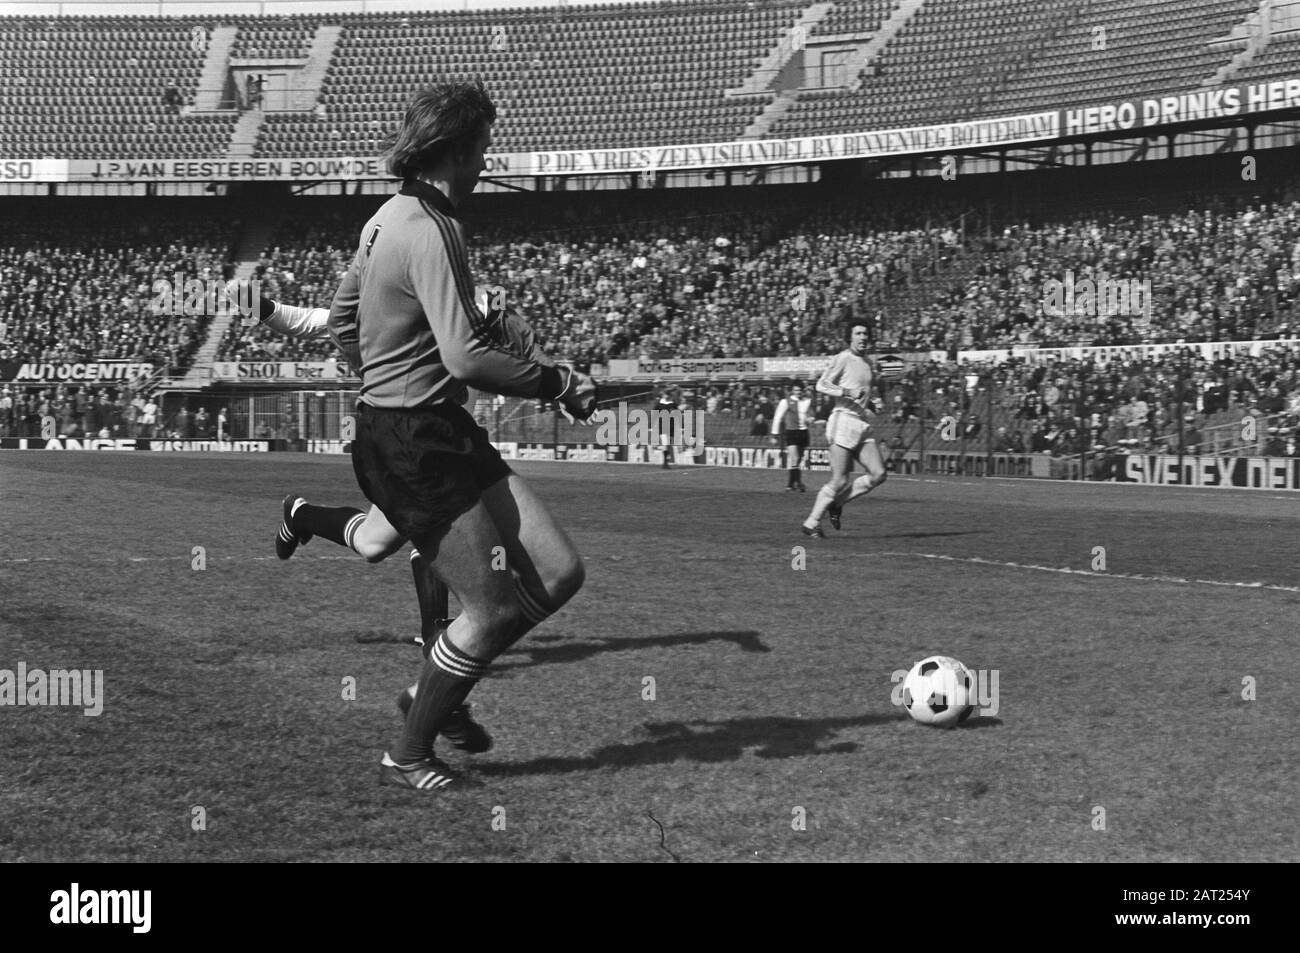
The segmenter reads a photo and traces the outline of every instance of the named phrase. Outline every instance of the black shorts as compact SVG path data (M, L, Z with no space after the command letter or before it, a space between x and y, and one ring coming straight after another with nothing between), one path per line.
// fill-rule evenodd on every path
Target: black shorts
M787 430L784 431L785 446L794 446L800 448L807 448L809 444L809 431L805 429L801 430Z
M352 445L352 462L358 484L366 498L379 507L395 529L411 540L451 523L478 503L483 491L513 472L490 442L488 435L459 404L440 404L418 409L383 409L360 404L356 432Z

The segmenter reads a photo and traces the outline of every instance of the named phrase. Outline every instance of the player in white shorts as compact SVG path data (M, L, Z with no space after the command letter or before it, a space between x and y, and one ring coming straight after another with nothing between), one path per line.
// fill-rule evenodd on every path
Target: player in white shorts
M834 528L839 529L842 507L883 483L887 477L885 465L871 431L871 419L875 416L868 406L874 375L873 368L866 355L868 329L863 323L852 326L849 348L835 356L816 384L817 391L835 398L835 406L827 422L831 477L818 493L812 511L802 527L803 534L815 538L825 538L820 524L823 515L828 515ZM850 479L856 460L868 472L855 480Z

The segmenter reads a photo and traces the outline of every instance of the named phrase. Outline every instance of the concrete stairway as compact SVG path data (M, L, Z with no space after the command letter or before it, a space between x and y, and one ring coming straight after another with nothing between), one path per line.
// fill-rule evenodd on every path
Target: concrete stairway
M208 328L207 335L185 375L162 385L159 390L196 390L207 386L211 379L211 369L221 345L234 322L243 319L237 312L219 314L214 317ZM241 237L236 253L236 261L233 277L237 279L251 279L274 226L270 220L260 219L247 225Z
M339 25L320 25L313 37L306 62L296 77L296 88L291 107L299 111L310 111L315 106L336 46L343 28Z
M1272 33L1272 13L1270 0L1261 0L1259 9L1247 16L1244 21L1233 28L1227 36L1211 41L1209 46L1214 49L1241 47L1231 58L1210 76L1202 79L1201 86L1214 86L1221 85L1235 78L1240 70L1251 64L1256 57L1267 49Z
M791 109L797 100L797 91L782 91L776 93L772 101L764 109L746 128L742 134L741 139L763 139L771 128Z
M205 58L193 107L195 113L223 111L222 102L226 81L226 73L233 44L237 34L237 26L219 26L212 30L207 39L208 44Z
M898 5L868 42L861 46L849 60L846 66L846 74L855 77L851 88L855 90L862 86L862 73L876 58L884 48L924 4L924 0L901 0Z
M250 109L241 114L233 130L230 144L227 155L232 158L247 158L253 155L262 123L265 113L257 109Z
M819 3L806 8L795 23L740 86L726 90L724 95L731 97L761 94L770 90L772 81L794 56L806 46L808 37L814 27L822 21L833 9L833 3Z

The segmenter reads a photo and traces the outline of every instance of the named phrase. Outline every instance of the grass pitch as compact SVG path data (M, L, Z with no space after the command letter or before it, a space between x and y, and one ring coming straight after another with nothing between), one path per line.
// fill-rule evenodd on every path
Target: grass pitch
M500 660L471 700L498 743L486 756L446 755L469 765L484 787L430 797L377 784L378 759L400 730L394 696L419 670L415 647L354 641L419 628L406 557L374 566L321 539L281 564L271 549L282 495L292 489L318 502L361 505L346 457L11 452L0 457L0 669L103 669L104 712L97 718L69 708L0 706L0 860L313 861L752 861L867 860L1278 861L1300 857L1300 746L1295 737L1295 636L1300 610L1300 520L1294 495L1020 481L898 478L846 509L844 530L818 542L797 533L814 496L783 493L784 472L543 463L516 465L555 510L587 560L588 584L571 605ZM947 732L916 725L891 700L891 675L927 654L947 654L999 676L998 710Z

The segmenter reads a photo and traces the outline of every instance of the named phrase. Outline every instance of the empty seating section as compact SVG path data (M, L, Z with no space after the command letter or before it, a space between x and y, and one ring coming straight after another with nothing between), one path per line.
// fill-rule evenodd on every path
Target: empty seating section
M1300 71L1300 31L1273 40L1262 53L1258 54L1252 63L1240 71L1233 82L1256 82L1279 79L1286 77L1294 78Z
M927 0L880 53L857 91L838 91L802 97L771 133L777 137L930 124L961 117L964 102L981 88L994 89L998 69L1061 12L1062 4L1047 4L1037 0Z
M805 94L772 132L784 136L937 123L949 120L1022 113L1136 96L1195 90L1231 57L1232 52L1208 47L1209 41L1224 36L1258 6L1257 0L1193 0L1162 5L1131 0L1072 0L1049 4L1034 0L928 0L884 49L858 91ZM1258 75L1284 75L1295 70L1298 59L1282 54L1267 59Z
M314 22L299 17L285 17L278 20L251 18L241 24L230 54L233 59L253 58L298 59L307 57L316 26Z
M1124 0L1088 0L1086 11L1059 35L1034 50L1024 66L1009 77L998 96L978 111L984 114L1011 114L1111 100L1197 90L1203 81L1230 60L1233 51L1209 48L1208 42L1225 35L1258 7L1258 0L1180 0L1176 3L1145 4ZM1300 64L1292 60L1292 70Z
M559 15L552 9L360 18L348 18L321 95L319 114L274 114L267 117L258 146L258 155L353 154L376 149L401 118L404 101L416 84L444 76L481 75L498 103L500 118L495 136L498 151L597 148L737 139L767 102L759 97L726 98L723 91L744 81L799 15L803 5L793 2L755 4L730 2L703 6L647 5L570 9Z
M0 18L0 157L139 158L174 156L216 157L226 155L235 115L186 115L180 104L193 102L204 59L201 43L191 42L194 27L210 30L213 22L197 19L123 17L87 19ZM181 102L170 106L164 97L174 83Z
M809 34L809 40L814 42L819 38L842 35L869 35L875 33L898 5L898 0L845 0L834 4L832 9Z
M398 14L196 17L0 18L0 157L221 156L228 148L236 114L193 115L164 103L165 87L176 82L182 102L192 103L206 53L192 32L222 24L238 28L230 57L305 58L318 26L337 23L342 31L313 111L267 113L254 149L257 156L362 155L376 152L399 121L410 91L439 77L483 76L499 107L496 147L499 151L611 148L738 139L769 102L768 95L725 96L750 76L809 6L804 0L724 0L720 2L613 4L592 7ZM1125 0L927 0L877 55L858 88L805 91L765 135L783 137L917 125L1193 90L1229 61L1236 48L1210 47L1257 8L1259 0L1186 0L1162 4ZM844 0L807 34L814 47L819 38L853 36L863 43L896 10L900 0ZM1300 39L1278 38L1239 77L1247 82L1292 75L1300 62ZM825 77L809 73L805 86L817 86Z

